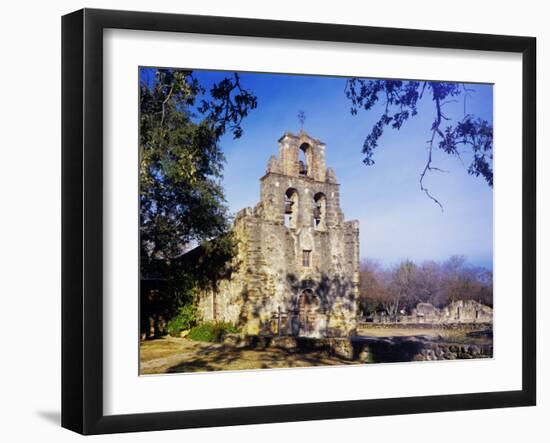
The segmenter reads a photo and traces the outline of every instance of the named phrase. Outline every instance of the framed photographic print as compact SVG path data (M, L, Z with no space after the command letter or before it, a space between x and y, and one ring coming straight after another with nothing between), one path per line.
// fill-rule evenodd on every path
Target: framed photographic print
M536 397L536 325L535 38L232 18L84 9L63 17L62 28L62 199L62 323L62 426L84 434L92 434L535 405Z

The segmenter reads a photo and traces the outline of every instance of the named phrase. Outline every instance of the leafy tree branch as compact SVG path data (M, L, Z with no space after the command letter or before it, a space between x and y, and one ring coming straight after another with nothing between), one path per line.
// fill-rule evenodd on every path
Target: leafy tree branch
M460 148L464 148L471 153L471 161L467 169L470 175L483 177L489 186L493 186L493 126L485 120L466 113L466 99L472 90L459 83L434 82L428 81L374 80L351 78L346 81L345 95L351 102L351 115L357 115L359 110L370 111L380 102L383 112L365 139L362 149L364 163L368 166L375 164L374 155L386 127L399 130L405 122L417 115L419 102L428 95L433 103L435 116L430 129L431 135L427 143L428 152L425 166L420 174L419 182L421 190L443 210L441 203L423 183L428 172L447 172L433 165L433 153L435 148L461 159ZM460 94L464 94L464 115L461 120L454 122L444 113L445 106L456 101Z

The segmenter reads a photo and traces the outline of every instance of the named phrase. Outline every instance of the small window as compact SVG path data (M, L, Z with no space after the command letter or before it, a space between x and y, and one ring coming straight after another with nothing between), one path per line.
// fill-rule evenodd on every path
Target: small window
M303 250L303 266L305 267L309 267L311 266L310 261L311 263L311 250Z

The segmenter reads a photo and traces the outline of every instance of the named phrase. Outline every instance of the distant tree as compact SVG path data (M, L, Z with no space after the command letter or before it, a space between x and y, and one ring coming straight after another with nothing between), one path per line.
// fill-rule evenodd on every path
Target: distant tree
M472 280L471 270L467 268L464 256L457 255L449 258L442 266L444 272L443 291L443 298L440 303L445 304L463 299L470 291L470 283Z
M178 258L191 247L210 240L208 252L211 256L230 257L235 246L230 238L228 213L221 181L225 159L219 142L222 135L229 131L237 139L243 134L242 121L257 104L257 98L241 85L239 75L235 73L214 84L207 92L190 70L157 69L153 81L142 81L140 87L139 179L140 183L140 268L142 284L142 306L145 316L166 317L180 305L196 282L204 279L204 275L190 275L189 271L178 266ZM222 260L211 262L220 264L219 269L208 268L208 277L213 278L225 269Z
M361 263L360 274L360 290L359 305L364 316L381 309L386 312L391 320L395 320L401 310L410 311L420 302L430 303L437 307L442 308L452 302L460 300L474 300L489 306L493 305L493 295L492 272L483 268L468 266L464 257L456 255L442 263L427 261L417 265L410 260L406 260L389 269L383 268L378 262L371 260L366 260Z
M416 277L417 290L416 295L417 300L423 302L438 305L441 297L443 280L443 273L441 265L434 261L425 261L417 268Z
M391 319L395 320L400 310L409 306L417 300L417 268L416 264L409 260L404 260L391 271L391 278L388 289L389 295L388 300L384 305Z
M377 262L372 260L366 260L361 263L360 274L360 308L364 314L372 313L379 309L385 311L391 319L395 321L401 309L408 309L416 299L417 291L417 267L411 260L406 260L389 270L383 269L381 265Z
M386 297L386 288L384 283L383 270L379 262L367 259L361 262L360 269L359 302L359 309L364 316L374 313L380 306L382 302Z
M482 268L467 266L463 256L453 256L443 264L444 276L442 284L442 296L441 304L447 304L459 300L473 300L481 302L492 307L492 272Z
M482 268L479 268L477 275L477 280L478 284L477 289L477 293L472 298L477 301L493 308L493 272Z
M428 172L442 170L433 164L433 154L435 147L446 153L461 158L460 147L468 149L472 157L468 170L469 174L483 177L489 186L493 186L493 126L487 121L467 113L464 105L464 117L453 124L444 111L445 106L462 94L466 97L471 90L465 84L455 83L423 81L375 80L352 78L347 80L345 91L346 97L352 101L351 114L356 115L360 109L370 111L378 102L382 102L382 114L365 139L362 150L364 157L363 162L367 165L374 165L374 154L386 126L399 130L406 121L418 114L418 103L428 94L434 106L434 116L427 145L428 150L426 164L420 174L420 189L442 209L442 205L432 194L424 184L424 178Z

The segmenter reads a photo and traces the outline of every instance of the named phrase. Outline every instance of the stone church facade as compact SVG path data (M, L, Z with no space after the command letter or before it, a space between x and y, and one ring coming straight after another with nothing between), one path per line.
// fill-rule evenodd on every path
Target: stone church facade
M317 337L344 336L355 333L359 279L359 221L345 221L340 206L340 188L332 168L327 168L325 162L325 144L302 131L298 134L286 133L279 140L279 155L269 158L266 174L260 179L260 202L253 208L245 208L237 213L233 227L238 243L238 252L234 260L236 270L229 279L220 281L216 290L203 293L199 300L199 309L203 320L235 323L245 334L272 334Z

